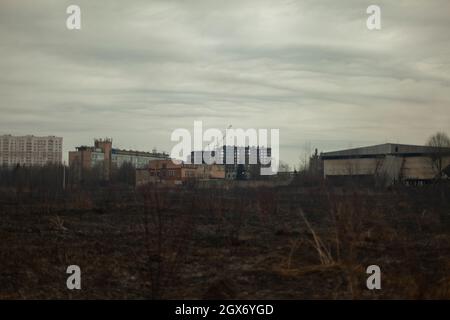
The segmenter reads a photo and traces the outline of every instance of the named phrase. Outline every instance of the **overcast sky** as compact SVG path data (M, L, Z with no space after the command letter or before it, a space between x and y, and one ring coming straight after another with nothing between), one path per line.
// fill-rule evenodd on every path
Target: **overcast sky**
M155 147L169 152L174 143L170 141L170 133L177 128L193 129L193 120L203 120L205 127L227 128L231 123L234 128L280 128L281 160L295 165L307 146L323 151L388 142L423 144L430 135L439 130L450 133L450 0L341 1L305 0L244 0L122 1L0 0L0 134L58 135L64 138L64 153L78 145L92 144L93 137L113 137L115 147L147 151ZM366 9L371 3L381 6L382 30L370 32L366 27ZM66 7L74 3L81 7L81 30L67 30L66 25Z

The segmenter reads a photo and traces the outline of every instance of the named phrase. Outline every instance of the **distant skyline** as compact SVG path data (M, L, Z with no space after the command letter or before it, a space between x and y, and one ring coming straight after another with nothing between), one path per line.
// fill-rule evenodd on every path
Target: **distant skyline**
M149 0L114 1L4 0L0 2L0 134L27 135L56 135L64 138L64 160L68 151L80 145L92 144L94 138L111 137L115 147L146 151L157 150L169 152L174 144L169 136L176 127L192 130L194 120L202 120L206 128L280 128L280 156L282 161L296 166L306 149L323 151L385 143L424 144L429 136L438 131L450 132L450 0L425 1L419 0L384 1L266 0L187 0L183 1ZM381 6L382 30L370 31L366 28L366 9L371 3ZM66 9L71 3L81 6L82 30L66 29Z

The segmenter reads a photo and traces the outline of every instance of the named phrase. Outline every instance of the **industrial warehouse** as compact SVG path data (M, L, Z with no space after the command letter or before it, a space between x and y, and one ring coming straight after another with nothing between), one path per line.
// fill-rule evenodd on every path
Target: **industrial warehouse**
M322 153L320 158L323 162L323 172L326 179L335 180L356 179L368 181L377 180L381 183L389 185L398 182L403 182L407 184L422 184L437 178L450 176L450 148L444 148L425 146L386 143L372 146Z

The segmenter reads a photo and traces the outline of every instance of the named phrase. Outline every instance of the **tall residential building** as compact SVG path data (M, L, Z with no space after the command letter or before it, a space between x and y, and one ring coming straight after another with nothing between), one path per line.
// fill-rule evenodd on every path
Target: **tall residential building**
M218 164L236 165L239 164L253 164L270 165L271 161L271 147L247 146L230 146L219 147L212 151L192 151L187 160L191 163L201 164L207 162L205 157L210 155L216 158Z
M261 167L270 167L272 151L271 147L257 146L233 146L225 145L212 151L192 151L186 162L195 164L208 163L206 157L212 156L218 161L214 164L224 165L225 169L225 178L230 180L248 178L252 179L260 177L260 171Z
M26 166L42 166L48 164L62 164L62 148L63 138L53 136L39 137L31 135L22 136L0 135L0 165L7 166L13 166L17 165Z

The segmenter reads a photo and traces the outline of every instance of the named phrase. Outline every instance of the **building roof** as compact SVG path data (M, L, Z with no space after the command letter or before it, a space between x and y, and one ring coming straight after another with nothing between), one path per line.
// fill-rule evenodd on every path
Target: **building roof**
M164 153L152 152L145 152L141 151L129 150L120 149L112 148L112 153L115 154L125 155L142 156L152 157L157 158L168 159L169 157L169 155L163 152Z
M84 146L80 146L76 147L76 150L79 151L93 151L96 149L92 146L88 146L82 145Z
M44 138L47 139L52 138L63 139L62 137L54 136L55 135L43 136L37 136L29 134L27 135L17 135L5 134L1 135L0 133L0 137L5 138L5 137L16 138L36 138L40 139Z
M435 153L438 151L442 152L441 148L426 146L413 145L399 144L390 143L382 144L364 147L354 148L330 152L321 153L321 159L345 158L349 158L368 157L372 156L395 155L407 156L424 155ZM450 148L444 148L444 151L450 153Z

